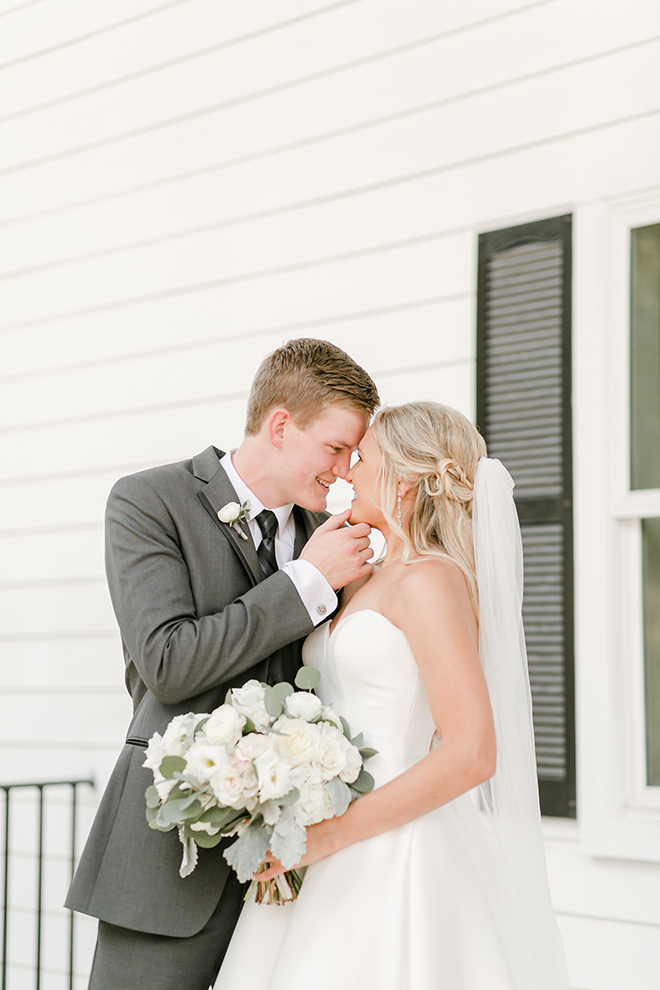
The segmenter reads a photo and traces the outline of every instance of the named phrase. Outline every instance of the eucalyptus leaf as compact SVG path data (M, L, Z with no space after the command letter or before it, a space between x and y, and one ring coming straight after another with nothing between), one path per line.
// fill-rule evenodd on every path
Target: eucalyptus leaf
M177 756L168 756L163 759L160 768L160 770L164 777L171 780L175 771L182 772L186 766L186 761L183 757Z
M270 848L274 856L279 858L285 870L291 869L299 862L306 850L306 829L295 822L295 813L292 805L284 807L279 821L273 830L270 840Z
M352 788L362 794L370 793L374 786L374 778L366 770L362 769L356 780L352 782Z
M217 827L222 823L235 815L236 813L235 809L218 806L212 806L204 811L199 817L199 821L211 823L212 827Z
M195 820L202 810L202 804L195 798L191 804L187 798L183 800L169 801L162 808L160 814L161 821L165 823L178 823L187 820Z
M145 790L145 796L147 807L151 809L157 808L160 803L160 797L155 786L151 785Z
M337 817L343 815L347 809L351 801L351 793L347 784L341 781L337 776L329 781L324 785L332 801L334 813Z
M257 820L251 822L241 836L230 846L224 850L223 855L227 862L235 871L240 882L245 882L251 879L252 875L257 871L268 850L269 838L264 826L263 821L260 816Z
M256 732L255 726L251 719L246 718L246 722L243 728L243 735L250 733Z
M232 699L232 690L231 688L226 692L224 704L231 705Z
M296 801L300 794L299 790L293 787L284 797L277 799L277 803L282 806L290 804Z
M196 726L194 731L194 735L202 729L210 718L210 716L205 716Z
M210 835L204 831L192 831L185 833L194 836L194 840L199 847L204 848L213 848L219 844L224 837L224 835L220 832L214 835Z
M180 807L182 811L188 808L197 800L198 796L197 792L192 792L187 798L183 798L180 803Z
M264 705L269 715L273 718L277 718L282 714L283 708L283 704L278 695L271 686L266 685L264 692Z
M363 759L363 760L367 760L378 754L379 751L372 748L366 747L361 747L359 751Z
M172 830L176 827L176 823L163 821L161 817L162 808L157 817L149 823L149 827L156 829L162 832L168 832Z
M321 679L321 675L315 668L311 667L303 666L298 671L295 678L295 685L300 690L313 690L319 683Z
M345 737L350 741L351 737L350 729L348 723L344 717L340 716L340 720Z
M158 815L158 809L147 806L145 810L147 823L150 823L156 819Z
M352 744L357 748L361 746L364 740L363 733L360 733L350 740Z
M294 688L287 682L279 682L273 686L272 690L277 694L278 698L283 701L290 695L294 693Z

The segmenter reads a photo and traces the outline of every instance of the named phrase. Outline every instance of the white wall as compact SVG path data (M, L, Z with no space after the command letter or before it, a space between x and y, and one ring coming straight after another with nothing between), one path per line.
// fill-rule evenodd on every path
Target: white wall
M130 707L123 685L118 635L103 578L102 521L105 497L114 479L127 472L240 441L245 394L259 358L284 340L299 335L327 336L371 370L386 401L437 397L473 415L476 237L481 231L586 208L658 184L660 16L657 0L557 0L292 0L156 1L0 0L0 554L1 781L95 775L101 790L123 737ZM647 990L660 982L660 877L657 866L594 860L581 849L579 827L559 823L548 843L551 877L576 989ZM88 965L90 927L80 947L80 971Z

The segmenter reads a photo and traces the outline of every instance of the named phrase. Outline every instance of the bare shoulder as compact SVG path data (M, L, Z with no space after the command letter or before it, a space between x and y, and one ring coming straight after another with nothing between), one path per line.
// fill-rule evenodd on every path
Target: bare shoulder
M367 584L372 576L371 573L350 583L342 589L340 597L340 608L344 608L347 605L357 592Z
M416 617L433 615L439 618L448 612L472 614L472 608L467 580L460 567L449 558L430 557L413 563L404 568L397 590L397 609L402 621L407 624Z

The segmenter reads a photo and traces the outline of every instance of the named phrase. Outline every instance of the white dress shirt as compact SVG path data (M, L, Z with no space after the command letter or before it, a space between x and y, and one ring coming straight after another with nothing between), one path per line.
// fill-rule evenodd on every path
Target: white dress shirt
M292 503L272 509L278 520L278 527L275 539L275 553L279 569L285 573L293 583L312 621L316 625L324 620L337 606L337 597L328 582L315 565L305 560L293 560L294 545L296 529ZM249 501L251 506L248 524L255 548L259 546L262 540L262 533L256 517L265 507L238 475L233 463L231 451L221 457L220 462L237 494L240 504Z

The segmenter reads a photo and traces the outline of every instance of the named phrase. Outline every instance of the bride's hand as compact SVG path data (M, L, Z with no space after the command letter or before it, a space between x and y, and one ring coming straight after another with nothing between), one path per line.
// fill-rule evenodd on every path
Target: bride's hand
M299 862L288 869L298 869L309 865L331 854L335 849L335 845L331 839L335 818L307 827L307 845L305 854ZM253 875L252 879L260 881L266 881L286 872L279 859L273 856L269 851L263 861L270 864L267 870Z

